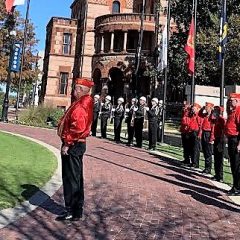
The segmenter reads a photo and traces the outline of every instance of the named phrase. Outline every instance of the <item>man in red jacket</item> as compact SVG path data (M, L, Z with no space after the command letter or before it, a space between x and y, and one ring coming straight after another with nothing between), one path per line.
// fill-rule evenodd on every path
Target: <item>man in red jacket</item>
M233 186L231 190L229 192L230 195L239 195L240 193L240 154L239 156L240 150L240 94L232 93L234 94L230 94L227 104L227 113L228 115L225 128L225 135L227 136L228 140L228 151L233 179Z
M211 173L212 163L213 146L214 140L214 124L212 118L212 113L214 106L214 104L207 102L206 101L205 108L202 114L202 123L201 132L200 130L199 136L201 139L202 146L202 150L204 155L205 161L205 168L203 171L204 174L209 174Z
M183 108L182 116L181 120L181 124L180 129L182 142L183 152L184 161L183 159L182 163L185 164L190 164L190 151L188 137L189 122L190 118L189 117L190 105L186 104L185 104Z
M199 168L200 148L200 143L198 135L201 129L202 121L202 120L199 116L199 111L201 108L201 106L199 104L195 103L191 108L189 115L189 124L188 135L190 152L191 160L191 164L190 166L194 168Z
M79 78L75 80L75 85L73 91L74 101L60 121L58 128L58 134L62 141L62 147L61 151L62 161L62 168L63 190L65 203L66 213L56 218L57 221L64 221L68 220L73 221L78 221L82 217L83 211L84 197L83 174L83 156L86 150L86 139L90 134L93 115L93 100L90 94L90 88L94 85L91 80L83 78Z

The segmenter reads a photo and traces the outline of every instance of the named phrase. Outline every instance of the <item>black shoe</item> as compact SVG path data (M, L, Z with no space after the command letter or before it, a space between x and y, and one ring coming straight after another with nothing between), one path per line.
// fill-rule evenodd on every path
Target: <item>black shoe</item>
M67 212L68 213L64 213L64 214L57 217L56 218L55 220L58 221L72 221L73 217L73 215L71 213Z
M233 196L238 195L236 194L240 191L237 191L235 187L232 187L227 193L228 195Z
M188 161L184 160L180 162L185 165L189 165L191 163Z
M208 170L206 169L205 168L202 172L202 174L207 174L207 175L212 173Z
M192 168L197 168L199 167L195 164L191 163L190 166Z

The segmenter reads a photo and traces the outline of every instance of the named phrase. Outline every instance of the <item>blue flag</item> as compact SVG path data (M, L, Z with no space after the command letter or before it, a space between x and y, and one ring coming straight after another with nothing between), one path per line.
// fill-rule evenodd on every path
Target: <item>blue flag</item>
M219 64L221 64L224 57L225 51L227 40L228 26L227 17L226 4L226 0L222 0L221 18L220 25L220 36L219 53Z

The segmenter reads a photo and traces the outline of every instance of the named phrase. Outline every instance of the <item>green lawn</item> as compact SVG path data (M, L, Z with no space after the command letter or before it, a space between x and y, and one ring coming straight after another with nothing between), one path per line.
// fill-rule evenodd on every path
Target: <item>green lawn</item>
M41 187L50 179L54 172L57 166L57 162L56 158L52 152L38 144L22 138L0 132L0 168L1 172L0 177L0 209L12 207L29 197L40 187Z

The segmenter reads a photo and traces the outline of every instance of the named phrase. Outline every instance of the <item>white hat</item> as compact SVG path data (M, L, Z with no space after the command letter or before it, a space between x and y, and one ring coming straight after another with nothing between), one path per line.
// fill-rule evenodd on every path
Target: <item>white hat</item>
M146 103L146 97L143 96L139 99L145 101Z
M108 97L107 95L105 99L111 101L111 96L108 95Z
M159 100L159 104L163 104L163 100Z
M132 101L137 102L138 101L137 98L132 98L131 102Z
M121 97L117 99L119 100L117 101L122 101L120 102L124 103L124 99Z
M100 97L97 93L95 96L94 94L94 98L100 99Z
M156 102L157 105L158 103L159 102L157 98L153 98L152 101Z

